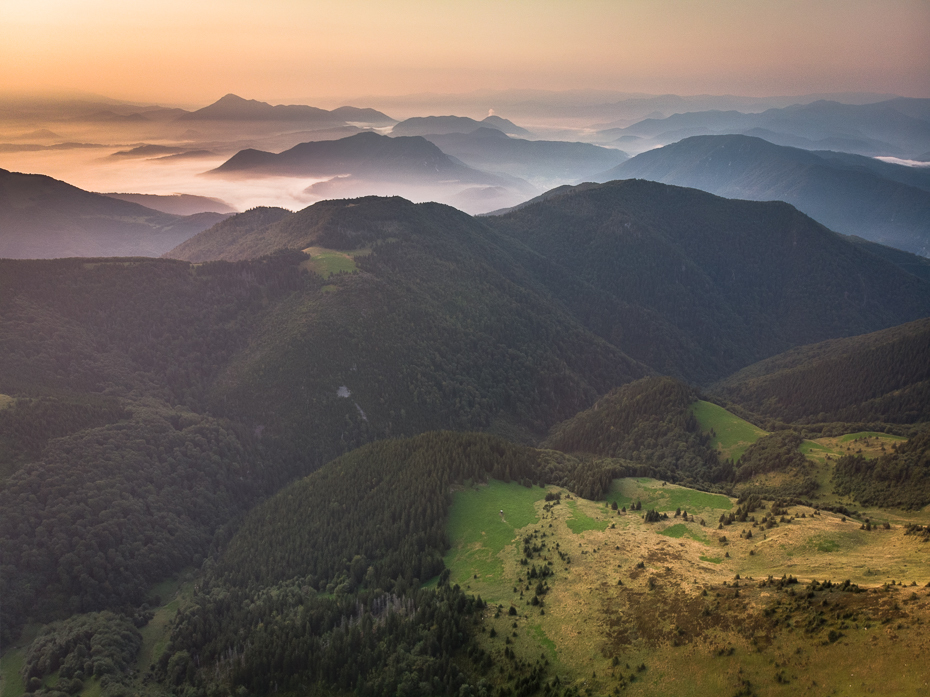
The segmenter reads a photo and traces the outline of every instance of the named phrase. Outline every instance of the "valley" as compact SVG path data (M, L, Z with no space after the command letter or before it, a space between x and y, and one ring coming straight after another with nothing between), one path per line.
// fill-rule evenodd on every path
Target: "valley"
M927 151L925 99L856 103L634 98L583 108L511 102L515 113L562 115L516 122L497 115L393 117L375 108L268 103L229 95L201 109L151 109L133 103L69 105L68 121L0 122L0 163L61 160L113 193L148 180L191 184L100 195L49 177L0 170L0 271L0 685L4 697L241 697L308 695L508 697L622 695L919 694L928 688L920 657L930 645L930 265L925 257L927 172L865 155L885 146L902 156ZM765 113L651 113L685 104L709 108L726 103ZM735 132L697 134L725 122ZM847 153L820 150L853 139ZM95 146L59 148L64 137Z

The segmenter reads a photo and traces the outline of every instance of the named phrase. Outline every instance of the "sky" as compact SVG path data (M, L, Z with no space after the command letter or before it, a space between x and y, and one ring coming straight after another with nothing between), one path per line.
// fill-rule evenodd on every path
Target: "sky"
M0 92L85 91L120 99L189 107L205 105L230 92L271 102L316 98L323 102L363 95L396 95L427 92L454 93L485 89L598 89L628 92L764 96L840 92L876 92L930 98L930 0L420 0L0 0Z

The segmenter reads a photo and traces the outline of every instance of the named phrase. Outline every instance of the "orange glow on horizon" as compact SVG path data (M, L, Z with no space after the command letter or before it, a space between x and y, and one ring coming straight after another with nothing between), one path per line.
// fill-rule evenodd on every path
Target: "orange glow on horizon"
M118 98L202 106L229 92L270 101L298 95L348 98L365 94L444 93L506 88L559 89L591 88L653 93L766 95L850 91L892 92L908 96L930 97L930 4L922 0L843 0L759 2L755 0L530 0L453 2L449 0L313 1L294 0L186 2L166 0L125 3L112 0L7 0L0 11L0 90L83 90Z

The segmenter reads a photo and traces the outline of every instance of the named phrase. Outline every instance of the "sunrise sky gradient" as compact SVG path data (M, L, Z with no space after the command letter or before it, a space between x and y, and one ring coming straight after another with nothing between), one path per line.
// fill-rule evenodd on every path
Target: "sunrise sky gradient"
M312 97L339 101L357 96L518 88L556 90L589 88L632 92L692 94L795 95L824 92L865 91L930 98L930 2L926 0L460 0L263 0L0 0L0 91L77 90L118 98L199 107L229 92L273 102Z

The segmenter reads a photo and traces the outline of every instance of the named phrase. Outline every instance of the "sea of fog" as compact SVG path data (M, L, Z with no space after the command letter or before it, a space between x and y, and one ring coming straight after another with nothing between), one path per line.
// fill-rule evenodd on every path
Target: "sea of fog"
M28 174L44 174L86 190L101 193L190 194L218 198L240 211L257 206L277 206L296 211L321 198L305 192L308 186L327 180L318 178L276 177L242 180L228 180L202 174L223 163L229 157L220 155L194 159L144 159L112 158L111 154L126 147L0 153L0 168Z

